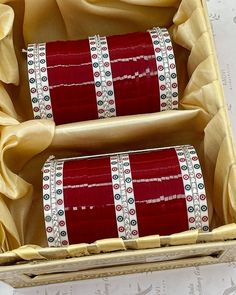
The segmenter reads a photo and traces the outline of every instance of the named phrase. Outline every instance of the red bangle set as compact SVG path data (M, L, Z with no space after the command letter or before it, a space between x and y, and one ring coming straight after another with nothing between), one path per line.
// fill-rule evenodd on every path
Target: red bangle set
M200 229L204 231L209 231L206 194L201 168L195 149L191 146L179 146L168 148L139 152L123 153L114 155L60 160L50 160L45 163L43 170L43 194L45 223L48 242L49 246L63 246L83 242L89 243L99 239L117 237L124 239L131 239L154 234L166 235L190 229Z
M29 44L27 51L27 56L29 83L34 119L53 119L57 125L62 124L109 117L148 113L178 109L178 91L177 76L174 53L169 33L166 28L154 28L146 32L134 33L116 36L102 37L97 35L86 40L72 41L64 41L36 44Z

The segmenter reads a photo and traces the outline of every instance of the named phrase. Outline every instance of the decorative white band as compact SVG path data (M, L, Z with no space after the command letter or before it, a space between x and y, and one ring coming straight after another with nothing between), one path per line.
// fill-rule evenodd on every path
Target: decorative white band
M156 62L157 67L158 79L159 86L160 100L160 110L163 111L168 110L166 109L171 109L172 106L167 105L167 99L166 86L165 79L164 64L163 60L162 53L158 36L156 30L153 29L148 31L151 37L154 49Z
M130 162L128 154L123 154L110 157L112 181L115 209L117 225L117 229L119 237L123 239L133 239L139 237L138 224L136 211L135 200L133 185L131 170Z
M162 28L156 27L158 28L155 28L157 32L159 37L160 43L162 49L164 66L166 79L166 85L168 92L171 90L172 108L173 109L178 109L178 89L177 72L176 68L175 57L171 40L168 30L166 28Z
M178 92L177 77L175 61L173 49L168 31L166 29L154 28L148 31L150 34L153 44L157 66L159 87L160 97L160 110L163 111L167 110L178 109Z
M89 41L93 71L95 88L98 114L98 118L104 118L116 116L116 110L115 99L111 66L107 41L106 37L102 37L98 36L89 37Z
M45 225L47 237L48 245L50 246L59 247L68 245L69 243L67 231L64 203L63 188L63 168L64 162L62 161L50 160L45 163L43 170L43 199L44 209Z
M204 182L200 164L195 149L191 146L181 146L176 148L175 148L178 158L181 170L186 199L189 229L201 229L204 231L209 231L208 211L206 195Z
M53 115L50 94L48 78L47 70L46 53L46 46L45 42L40 44L32 44L28 45L27 52L28 74L32 106L35 119L53 119Z

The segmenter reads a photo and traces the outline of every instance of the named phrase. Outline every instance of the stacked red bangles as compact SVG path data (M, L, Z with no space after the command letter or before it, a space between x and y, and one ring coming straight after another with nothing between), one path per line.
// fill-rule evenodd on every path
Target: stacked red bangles
M54 119L56 124L61 124L109 117L148 113L176 109L178 108L178 91L176 67L172 44L167 28L154 28L146 32L134 33L123 35L104 37L96 35L85 40L73 41L62 41L28 45L27 56L29 83L34 119Z
M43 170L43 198L46 232L49 246L63 246L83 242L91 243L98 239L117 237L125 239L132 239L143 236L155 234L166 235L191 229L201 229L205 231L209 231L206 194L200 164L195 149L191 146L180 146L167 148L137 152L125 153L107 156L90 157L61 160L50 160L45 163Z

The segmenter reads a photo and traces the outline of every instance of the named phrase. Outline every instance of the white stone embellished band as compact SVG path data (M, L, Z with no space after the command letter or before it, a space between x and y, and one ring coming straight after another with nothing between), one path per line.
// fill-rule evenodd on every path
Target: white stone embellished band
M68 245L69 243L67 231L65 212L63 190L63 169L64 161L50 160L45 163L43 170L43 199L44 211L45 225L47 237L48 245L51 247L59 247Z
M98 114L98 118L104 118L116 116L116 111L115 96L114 91L112 74L111 65L109 54L108 46L106 37L101 37L97 35L89 38L89 42L92 64L94 79L95 88Z
M110 157L111 172L114 201L116 218L117 226L117 231L120 238L127 239L133 239L139 237L138 224L135 202L135 198L134 193L132 177L130 162L128 154L123 154Z
M152 29L153 30L148 30L152 40L154 50L158 74L158 78L160 97L160 110L163 111L175 109L178 109L178 89L177 78L176 67L173 49L170 36L166 29L162 29L157 27Z
M160 41L161 46L163 49L163 60L165 65L166 65L165 69L169 69L166 72L166 84L168 91L171 89L171 93L172 109L178 109L178 89L177 72L176 68L175 57L171 40L168 30L165 28L157 28L159 27L155 28L157 30ZM168 68L167 66L168 63Z
M27 52L28 75L29 79L29 85L32 105L34 117L36 119L53 119L53 115L51 101L49 86L47 70L46 53L46 43L41 43L39 44L32 44L28 45Z
M200 164L197 154L195 150L192 146L182 146L175 148L178 158L182 175L183 182L185 193L186 199L186 203L188 218L189 229L201 229L204 231L209 231L209 222L207 202L204 182Z

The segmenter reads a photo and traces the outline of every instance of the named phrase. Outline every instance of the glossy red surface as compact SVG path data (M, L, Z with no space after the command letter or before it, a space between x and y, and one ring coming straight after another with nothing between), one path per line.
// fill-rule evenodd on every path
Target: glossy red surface
M137 215L139 234L141 236L156 234L165 235L186 230L188 229L188 224L183 184L179 164L176 153L174 149L169 149L152 152L142 153L129 155L130 161ZM70 245L71 244L82 242L93 242L98 239L116 237L118 236L112 186L110 160L109 156L104 158L65 161L64 166L64 174L63 178L64 186L64 198L67 226ZM174 198L177 194L180 198Z
M46 54L51 100L54 119L57 125L66 123L82 121L98 118L94 81L89 44L88 40L82 40L78 41L63 41L47 43L46 48ZM147 113L160 111L160 104L159 89L154 51L151 38L147 32L107 37L112 72L116 105L116 112L117 116Z

